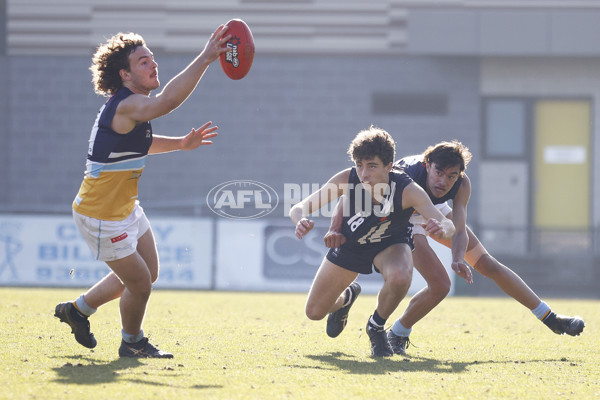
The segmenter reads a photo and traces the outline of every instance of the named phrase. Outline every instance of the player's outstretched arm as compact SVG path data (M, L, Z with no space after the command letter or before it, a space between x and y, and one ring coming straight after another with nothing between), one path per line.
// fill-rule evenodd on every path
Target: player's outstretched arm
M429 197L426 193L420 186L413 182L404 189L402 197L403 209L411 207L418 211L423 217L427 219L427 223L422 225L426 232L430 235L445 239L451 238L455 232L455 228L453 222L441 214L441 213L432 203Z
M226 32L228 28L221 25L211 36L201 53L184 69L167 83L164 87L162 91L155 96L133 95L124 101L118 112L126 114L130 118L135 121L150 121L156 118L169 113L179 107L189 96L193 92L209 65L214 61L223 53L227 51L225 44L230 37Z
M290 218L296 227L296 236L300 239L310 231L314 226L314 222L308 218L312 213L320 209L327 204L343 195L347 187L348 180L350 169L346 169L338 173L334 176L323 186L318 190L314 192L291 208L289 214Z
M451 241L452 263L452 267L456 273L465 279L467 283L472 283L472 276L471 271L465 262L464 259L468 243L468 235L466 227L467 211L467 207L471 192L470 180L465 174L453 202L452 219L457 231Z
M199 128L197 129L192 129L186 136L178 137L173 137L158 135L154 135L153 138L152 144L149 150L149 154L157 154L181 150L187 151L195 149L203 145L209 145L213 144L212 139L218 135L218 127L215 125L211 126L212 122L209 121Z

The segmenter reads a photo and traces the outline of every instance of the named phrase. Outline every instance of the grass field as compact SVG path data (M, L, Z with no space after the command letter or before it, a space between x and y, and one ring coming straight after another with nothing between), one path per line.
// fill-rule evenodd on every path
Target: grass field
M413 329L410 357L371 358L364 326L375 305L375 296L361 295L351 311L347 328L336 340L325 335L325 321L311 322L303 314L305 294L281 294L169 291L154 291L145 322L145 331L158 346L175 354L175 359L118 359L117 352L120 340L120 327L117 301L104 306L90 321L99 345L92 351L76 344L67 325L59 323L53 316L54 304L78 296L78 290L0 288L0 371L0 399L297 399L393 399L397 398L430 399L600 399L599 333L600 301L545 299L558 313L582 315L587 325L581 337L558 336L552 333L519 304L506 298L449 298ZM399 316L406 303L406 299L389 321Z

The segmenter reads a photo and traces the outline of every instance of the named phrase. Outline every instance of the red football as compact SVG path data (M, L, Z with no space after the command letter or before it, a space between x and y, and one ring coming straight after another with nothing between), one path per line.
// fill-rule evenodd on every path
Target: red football
M232 19L225 24L229 27L225 35L232 35L226 44L229 50L221 55L219 60L222 68L226 75L230 78L236 80L242 79L250 70L253 60L255 48L252 34L247 24L240 19Z

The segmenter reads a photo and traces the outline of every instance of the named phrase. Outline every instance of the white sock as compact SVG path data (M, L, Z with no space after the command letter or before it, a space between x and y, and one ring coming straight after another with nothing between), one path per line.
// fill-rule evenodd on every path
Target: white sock
M86 301L85 303L84 295L82 294L75 300L76 307L80 312L88 316L92 315L93 314L98 310L89 306Z
M545 302L541 301L539 305L535 308L530 311L537 317L535 318L537 318L541 320L549 313L550 309L550 308Z

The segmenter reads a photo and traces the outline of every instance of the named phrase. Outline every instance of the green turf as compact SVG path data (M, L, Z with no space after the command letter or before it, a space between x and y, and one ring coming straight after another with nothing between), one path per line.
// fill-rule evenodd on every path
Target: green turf
M588 325L580 337L559 336L552 333L519 304L506 298L449 298L414 328L411 338L414 345L408 349L411 356L382 359L371 359L364 326L375 305L375 296L361 295L351 311L347 328L336 340L325 335L325 321L312 322L303 315L305 294L278 294L171 291L154 291L144 325L152 343L175 354L174 360L120 360L116 354L121 339L117 301L102 307L90 321L99 345L91 351L76 344L67 325L52 317L55 303L76 298L78 290L0 288L0 372L0 399L283 399L393 399L402 398L425 399L589 399L600 398L600 368L598 364L600 301L545 299L558 313L582 315ZM389 322L401 314L398 310Z

